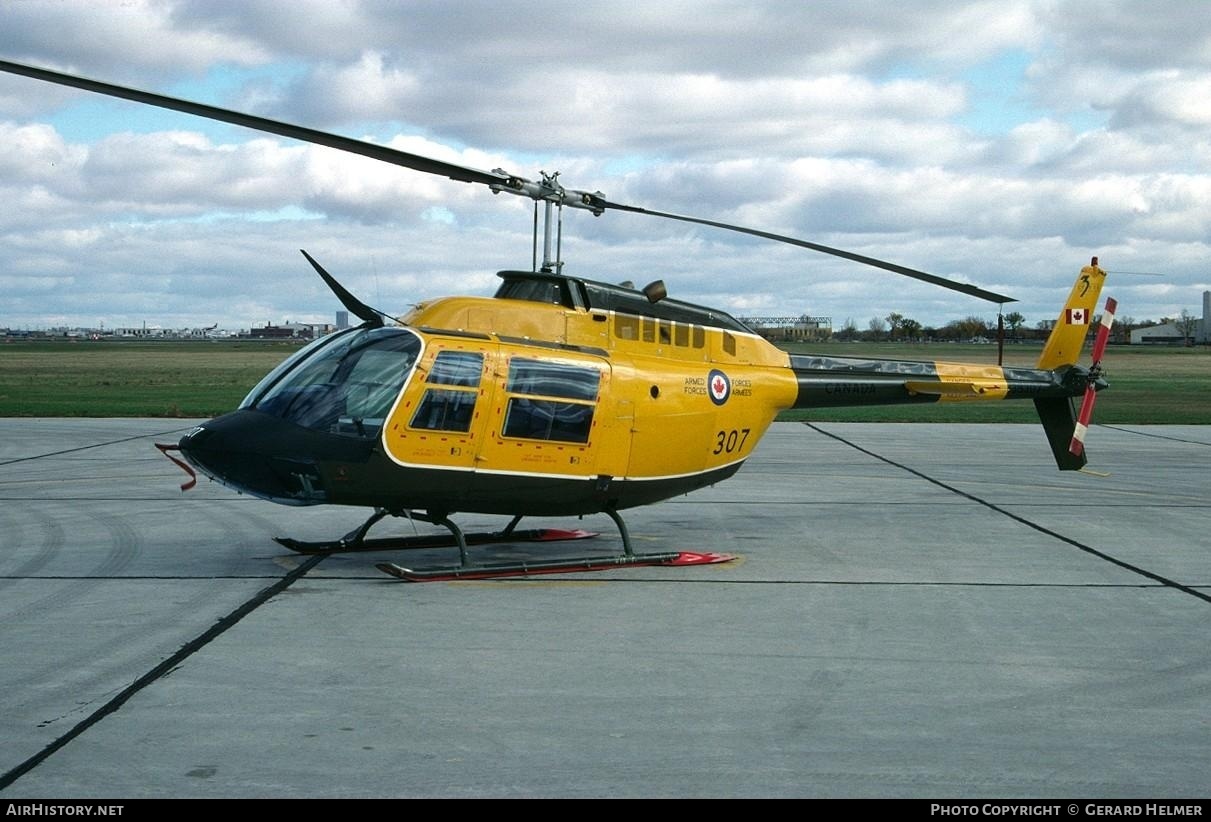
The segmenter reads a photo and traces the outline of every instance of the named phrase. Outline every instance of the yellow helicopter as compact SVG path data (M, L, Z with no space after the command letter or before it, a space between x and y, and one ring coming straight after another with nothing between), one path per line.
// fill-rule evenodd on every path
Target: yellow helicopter
M670 299L659 280L641 289L567 275L551 253L553 212L564 207L633 212L736 231L845 258L1002 304L1013 298L874 258L756 229L612 202L601 193L565 189L552 173L535 182L498 170L485 172L295 125L2 60L0 70L261 130L530 198L545 208L542 266L499 273L502 282L494 298L454 297L430 300L396 319L361 302L304 250L304 257L361 325L317 339L264 376L235 411L196 427L175 444L158 447L237 491L288 505L350 505L375 509L364 525L334 542L277 541L294 552L329 553L456 545L459 562L438 568L410 569L386 562L378 568L409 581L582 571L641 564L694 564L727 560L726 554L680 552L636 553L620 512L720 482L740 470L778 413L789 408L1032 399L1060 470L1078 470L1086 464L1083 443L1097 391L1107 386L1099 368L1115 306L1107 301L1089 369L1077 365L1106 274L1094 260L1080 272L1035 368L956 363L787 354L723 311ZM522 517L608 514L620 532L623 554L486 563L472 561L469 544L503 541L576 539L592 535L581 530L515 529ZM451 537L366 538L371 527L391 515L442 525ZM511 515L509 526L495 534L466 534L451 518L456 512Z

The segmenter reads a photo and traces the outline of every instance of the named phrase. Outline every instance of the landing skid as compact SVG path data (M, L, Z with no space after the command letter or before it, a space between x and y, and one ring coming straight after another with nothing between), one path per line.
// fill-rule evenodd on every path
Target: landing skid
M683 552L635 553L625 523L616 511L607 508L605 512L613 520L619 531L624 547L624 554L604 557L595 556L483 563L472 563L468 558L467 541L460 529L446 516L434 522L448 528L459 546L460 562L455 566L414 569L407 568L391 563L376 564L378 569L401 580L412 582L491 578L548 574L597 571L629 566L703 564L728 561L733 556L721 554L692 554ZM515 518L510 525L515 525L519 518Z
M413 569L390 563L377 564L377 568L399 579L411 582L486 578L595 571L631 566L712 564L732 560L734 556L728 554L681 552L635 553L625 523L615 510L605 510L618 528L625 552L614 556L590 556L496 562L471 562L467 546L509 542L536 542L576 540L597 536L594 532L582 530L545 529L515 530L522 517L517 515L499 532L465 534L445 513L377 510L362 525L339 540L327 542L307 542L286 538L274 538L282 546L302 554L327 554L458 546L459 564ZM367 539L366 535L373 526L387 516L404 516L444 527L449 534L373 539Z
M464 567L420 569L410 569L391 563L380 563L375 566L380 570L406 582L422 582L487 579L562 573L593 572L633 566L678 566L722 563L735 559L734 555L717 553L673 552L591 558L539 560L527 562L505 563L488 563Z
M459 545L452 533L353 540L321 541L308 542L279 537L274 539L277 543L294 552L307 555L348 553L452 547ZM544 528L507 531L469 533L463 536L467 545L484 545L505 542L548 542L578 540L596 537L599 533L580 529L561 529Z

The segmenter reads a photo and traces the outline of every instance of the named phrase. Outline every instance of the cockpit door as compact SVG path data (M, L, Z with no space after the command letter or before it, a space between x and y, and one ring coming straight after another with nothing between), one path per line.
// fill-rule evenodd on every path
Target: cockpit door
M492 342L473 340L430 339L426 351L393 411L383 437L388 454L399 464L414 467L445 469L470 472L474 470L492 400L496 346Z

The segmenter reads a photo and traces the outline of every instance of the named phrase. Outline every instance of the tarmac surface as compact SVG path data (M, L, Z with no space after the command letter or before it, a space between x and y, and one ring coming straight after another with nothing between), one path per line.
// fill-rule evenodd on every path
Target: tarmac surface
M151 446L179 438L189 421L4 419L0 435L0 799L84 797L1206 797L1211 790L1211 426L1096 427L1090 432L1091 465L1111 476L1057 472L1039 426L777 424L739 475L711 489L625 514L639 550L734 551L738 561L716 566L629 569L528 579L408 585L374 570L376 560L423 564L400 553L298 558L269 540L274 534L322 540L342 535L365 517L360 509L283 507L243 497L207 480L181 494L183 475ZM601 530L595 541L470 551L578 553L619 550L615 529L605 516L522 523ZM500 528L504 518L459 516L467 529ZM401 519L374 533L411 530Z

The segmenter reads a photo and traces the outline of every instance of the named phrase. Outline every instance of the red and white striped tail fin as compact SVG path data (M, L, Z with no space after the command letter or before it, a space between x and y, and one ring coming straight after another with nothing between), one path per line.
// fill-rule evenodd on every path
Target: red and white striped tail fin
M1075 425L1069 448L1071 454L1079 456L1084 452L1084 443L1096 398L1096 388L1094 384L1109 337L1117 305L1115 298L1108 298L1102 316L1092 353L1091 379L1086 389Z

